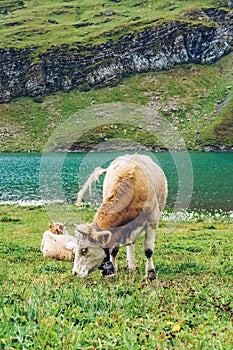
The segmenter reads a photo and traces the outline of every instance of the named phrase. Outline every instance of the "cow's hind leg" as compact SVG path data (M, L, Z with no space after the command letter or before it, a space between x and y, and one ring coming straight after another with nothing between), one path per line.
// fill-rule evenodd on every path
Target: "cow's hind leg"
M155 231L155 229L151 227L148 227L146 231L146 233L144 243L144 249L147 260L146 265L146 276L149 281L152 281L156 279L155 271L153 262L152 257L154 250Z

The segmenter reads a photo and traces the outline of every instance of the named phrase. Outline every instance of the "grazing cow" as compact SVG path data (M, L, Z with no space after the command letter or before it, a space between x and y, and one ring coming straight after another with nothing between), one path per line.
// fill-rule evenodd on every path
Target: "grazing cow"
M41 251L43 252L43 256L49 258L53 258L59 260L70 261L74 261L75 252L77 244L77 240L75 237L68 234L64 225L60 223L49 224L49 230L44 232L41 244Z
M80 204L84 194L93 181L96 181L101 174L105 174L105 178L103 184L103 201L96 213L91 224L84 224L76 225L76 235L78 242L76 250L73 270L73 274L85 277L98 267L103 270L103 275L110 275L117 271L116 260L116 255L121 245L127 246L127 265L129 270L135 270L134 257L134 244L144 230L145 232L144 249L147 260L146 269L146 275L149 280L154 280L155 276L154 265L152 259L154 248L155 231L159 220L161 210L164 208L167 196L167 183L166 178L162 170L149 156L135 154L121 156L117 158L111 163L107 169L96 168L85 184L82 190L78 193L77 204Z

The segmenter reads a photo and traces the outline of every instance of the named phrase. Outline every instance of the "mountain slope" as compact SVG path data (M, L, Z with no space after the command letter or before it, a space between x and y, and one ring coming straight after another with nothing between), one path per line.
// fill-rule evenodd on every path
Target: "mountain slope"
M1 151L42 151L51 134L58 126L75 113L100 104L116 102L131 103L143 106L149 106L155 110L170 123L175 126L183 137L187 148L194 150L200 150L209 145L217 146L217 142L211 143L205 129L210 131L216 120L222 120L221 116L216 113L224 101L229 100L233 95L233 73L232 68L233 52L212 65L183 65L167 71L138 74L124 80L117 86L95 89L85 92L81 92L75 89L67 93L61 92L47 96L28 98L19 98L9 103L0 103L0 147ZM91 130L89 135L85 135L85 139L80 144L80 148L89 150L91 138L95 144L113 136L111 125L107 129L103 127L102 132ZM148 135L143 134L142 130L131 130L129 125L127 132L127 137L133 138L140 143L149 145L155 141L154 146L161 146L154 140L148 140ZM125 138L124 132L125 126L119 126L114 136ZM228 113L228 105L223 108L222 113L226 110L226 114L233 125L233 116L231 112ZM233 146L233 137L229 135L230 139L227 146ZM201 140L196 140L198 131ZM140 127L140 118L137 122Z
M207 0L204 5L198 1L165 1L110 0L103 2L88 0L60 0L56 2L20 0L15 1L3 0L0 5L0 28L1 32L0 57L0 151L41 151L54 129L74 113L97 104L115 102L126 102L149 107L155 110L183 136L187 149L197 150L222 149L225 145L229 150L233 145L231 127L233 118L231 105L232 89L232 57L233 27L232 2ZM105 126L103 130L92 130L84 135L82 140L77 140L75 148L88 150L96 143L112 137L133 138L149 148L164 148L163 144L143 131L138 119L138 128L134 130L127 125ZM65 143L60 149L65 149Z
M203 6L194 1L186 2L180 7L161 1L152 7L152 2L137 3L133 0L128 2L128 7L121 2L110 1L115 10L107 10L105 4L94 5L90 0L86 2L68 2L60 1L56 6L51 4L45 7L46 2L27 2L17 1L20 7L4 12L0 26L3 46L0 50L0 102L7 102L16 97L25 96L37 96L62 90L67 92L76 87L83 91L98 86L112 86L117 84L124 78L136 73L171 69L178 64L192 63L205 64L213 63L230 51L233 40L233 13L228 7L222 8L209 6L214 3L210 1ZM79 14L78 23L74 24L74 13ZM84 21L84 15L93 20L93 23ZM54 17L48 17L56 13L61 22ZM86 29L86 25L91 27L90 31ZM136 12L141 15L135 17ZM82 32L84 26L86 32ZM6 2L12 4L11 0Z

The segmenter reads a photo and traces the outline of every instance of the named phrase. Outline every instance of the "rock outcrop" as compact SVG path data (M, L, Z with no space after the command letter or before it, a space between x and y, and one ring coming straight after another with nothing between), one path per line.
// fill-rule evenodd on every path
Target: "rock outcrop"
M137 73L170 69L176 65L191 62L201 64L211 64L230 51L233 40L233 13L226 10L221 9L206 9L186 14L183 20L149 23L140 30L133 28L125 34L117 33L111 36L111 32L104 43L97 46L82 46L77 43L71 46L65 45L52 47L44 53L37 54L38 48L32 47L21 49L0 49L0 102L7 102L16 97L23 96L37 96L61 90L68 91L76 87L83 91L90 89L94 86L111 86L117 84L123 78L133 73Z

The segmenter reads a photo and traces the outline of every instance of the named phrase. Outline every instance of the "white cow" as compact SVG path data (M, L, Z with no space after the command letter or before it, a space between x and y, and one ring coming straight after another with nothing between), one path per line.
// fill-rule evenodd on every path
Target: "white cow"
M76 225L76 230L75 234L78 241L73 269L73 274L85 277L98 267L103 270L103 275L110 275L117 271L116 260L116 255L121 245L127 246L127 263L129 271L137 269L134 262L134 244L137 240L142 232L145 231L144 249L147 260L146 269L146 275L149 280L155 280L155 272L152 257L154 246L155 232L160 216L160 212L164 208L167 196L167 183L166 178L162 170L149 156L135 154L121 156L117 158L111 163L107 169L97 168L86 182L83 188L78 195L77 204L80 203L87 188L102 174L106 174L103 185L103 201L96 213L91 224L86 224Z
M60 223L49 224L49 230L44 232L41 244L41 251L43 252L43 256L49 258L53 258L59 260L70 261L74 261L76 246L77 248L77 240L75 237L68 234L64 225Z

